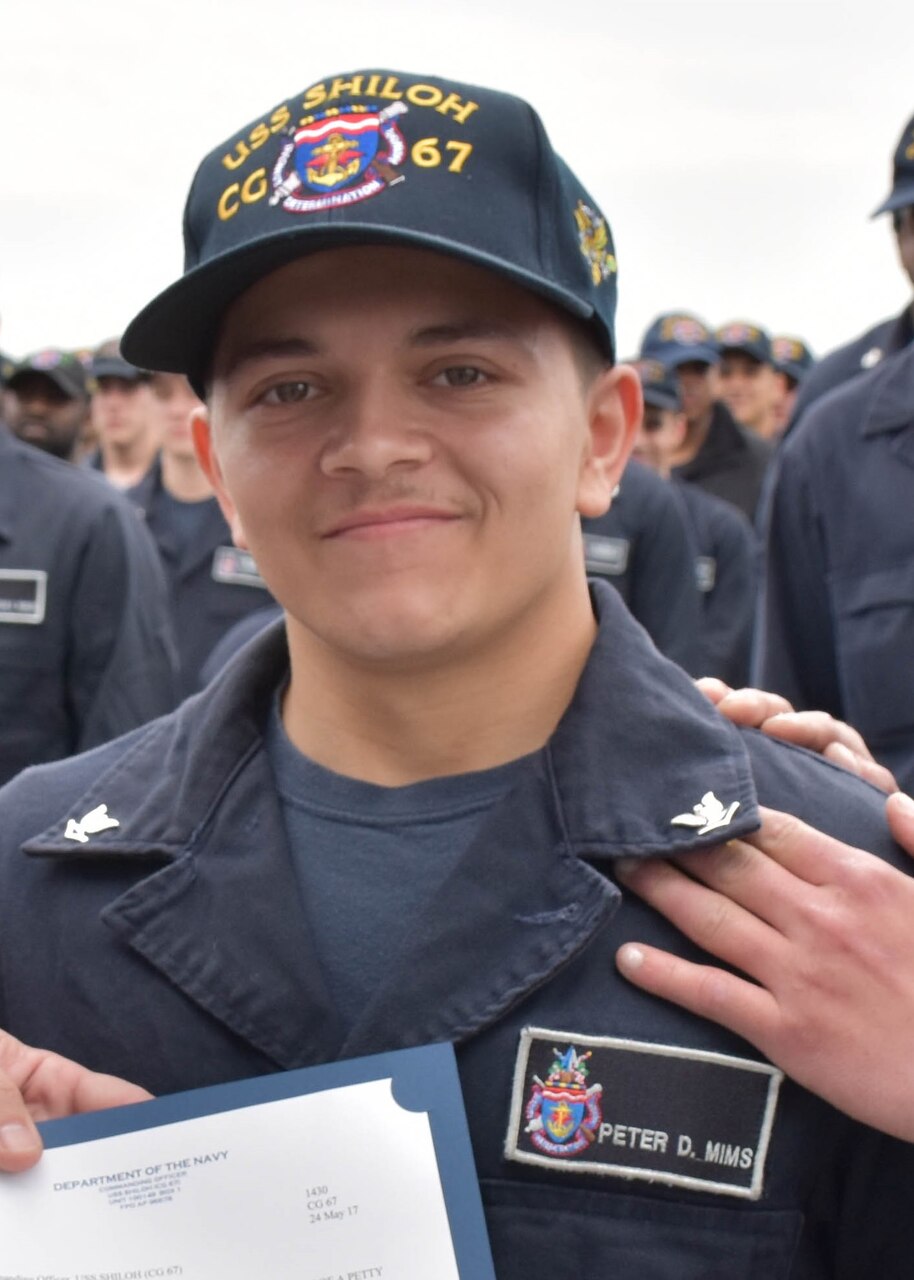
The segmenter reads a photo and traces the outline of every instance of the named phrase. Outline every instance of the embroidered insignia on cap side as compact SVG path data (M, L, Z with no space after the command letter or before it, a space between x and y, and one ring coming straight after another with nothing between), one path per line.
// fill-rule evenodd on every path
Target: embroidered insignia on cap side
M105 830L119 828L119 821L109 816L106 804L101 804L89 812L79 821L69 819L65 832L65 838L82 843L87 843L90 835L97 834Z
M732 802L726 809L713 793L709 790L694 807L691 813L677 815L671 821L671 825L696 828L696 834L703 835L717 829L729 825L740 805L738 801Z
M580 198L573 212L578 234L581 252L590 265L593 284L597 286L612 276L617 270L616 258L609 250L609 234L605 219Z

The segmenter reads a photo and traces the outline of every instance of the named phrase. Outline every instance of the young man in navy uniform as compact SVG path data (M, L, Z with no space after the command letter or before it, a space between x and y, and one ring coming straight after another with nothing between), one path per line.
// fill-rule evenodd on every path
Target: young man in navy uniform
M914 644L914 346L884 360L868 374L840 386L812 405L798 428L783 442L767 506L763 593L758 618L755 678L800 707L824 710L851 723L862 733L877 758L894 772L903 789L914 790L914 681L910 678Z
M177 700L175 651L164 579L155 548L132 506L97 476L21 441L0 425L0 778L4 783L26 767L66 757L105 742L174 708Z
M182 375L159 373L150 376L150 417L161 447L158 457L138 485L127 491L127 495L140 509L157 546L167 578L180 664L179 697L187 697L200 687L202 670L216 645L238 621L269 606L272 599L250 555L232 545L230 533L211 486L196 460L190 429L191 416L202 405Z
M914 298L897 316L882 321L851 341L825 356L807 376L798 392L787 431L792 431L815 400L842 384L871 370L884 359L906 348L914 339ZM903 128L893 157L892 186L888 195L871 215L874 219L890 213L898 258L908 280L914 285L914 115Z
M688 427L680 405L680 396L675 374L656 361L644 359L633 362L641 381L645 407L633 455L651 469L681 505L692 536L694 573L702 602L702 674L714 676L735 687L747 683L749 655L757 589L755 538L747 518L731 504L672 475L672 461L682 446Z
M677 477L737 506L750 521L754 519L771 453L771 446L736 421L720 397L719 374L720 350L712 333L700 319L687 312L670 312L658 316L645 333L640 354L643 358L656 360L675 373L679 386L682 407L688 421L688 432L681 448L673 460L674 473Z
M437 78L368 70L316 84L246 127L204 161L189 198L187 274L133 321L125 347L140 364L185 372L208 400L195 439L238 543L249 548L286 611L286 628L267 631L198 699L106 752L24 777L2 796L0 1023L25 1041L158 1092L429 1041L455 1042L498 1276L801 1276L908 1275L914 1227L905 1208L914 1152L835 1111L780 1074L734 1034L648 998L618 977L611 962L620 943L645 937L695 959L702 955L613 882L614 861L701 852L756 830L761 797L898 861L876 793L824 762L732 728L644 638L613 591L585 582L579 518L606 509L641 416L637 374L612 364L615 261L604 215L553 152L537 116L520 100ZM138 1094L121 1083L5 1041L4 1063L37 1111L89 1108ZM567 1122L546 1107L545 1090L566 1073L584 1100ZM16 1098L0 1094L0 1137L16 1137Z

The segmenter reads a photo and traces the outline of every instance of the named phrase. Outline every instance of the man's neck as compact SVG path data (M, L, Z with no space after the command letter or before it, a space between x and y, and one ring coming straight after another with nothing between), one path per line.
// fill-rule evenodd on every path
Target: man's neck
M143 440L126 444L113 444L106 442L101 443L102 470L109 482L117 488L126 489L138 484L151 466L155 456L155 446Z
M168 451L163 448L161 455L161 473L163 487L170 496L178 501L191 503L205 501L213 496L213 490L194 457L185 457Z
M670 467L681 466L693 460L706 440L712 421L714 410L713 403L702 415L688 420L688 428L685 439L680 449L670 458Z
M392 672L350 662L333 653L292 618L288 620L292 678L283 706L283 723L292 742L303 754L337 773L385 786L400 786L430 778L473 772L501 765L537 750L548 740L570 702L594 640L597 628L583 574L578 588L549 617L538 616L514 628L510 635L489 645L485 653L470 653L423 666L414 665Z

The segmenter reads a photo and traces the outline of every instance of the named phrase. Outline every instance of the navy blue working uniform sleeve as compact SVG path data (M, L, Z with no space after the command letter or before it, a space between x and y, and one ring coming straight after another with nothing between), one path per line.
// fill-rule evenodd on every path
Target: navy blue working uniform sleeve
M131 506L111 505L100 513L89 538L74 586L67 663L67 684L76 750L84 750L105 742L175 707L177 667L165 582L153 543Z
M652 503L650 515L632 548L630 609L633 615L649 633L660 651L694 676L703 674L704 654L702 639L702 604L695 576L696 551L690 530L675 499L665 485L658 491L664 500Z

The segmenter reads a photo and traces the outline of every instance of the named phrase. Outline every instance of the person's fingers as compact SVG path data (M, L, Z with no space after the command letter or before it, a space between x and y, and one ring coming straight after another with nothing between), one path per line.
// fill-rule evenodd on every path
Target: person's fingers
M670 863L658 859L636 860L624 859L614 865L615 874L622 885L646 902L701 948L764 982L772 963L781 962L785 941L780 932L725 894L698 882ZM752 851L759 862L764 860Z
M852 879L869 872L876 867L887 866L874 856L844 843L808 825L794 816L778 811L760 807L762 822L760 830L744 837L745 841L760 850L799 879L813 885L836 884L848 885Z
M695 683L698 688L714 705L718 705L724 697L732 691L729 685L715 677L703 677L696 679Z
M765 728L771 719L792 711L791 703L779 695L752 688L744 688L728 692L717 704L718 710L734 723L743 726Z
M898 791L898 784L894 776L889 770L872 759L864 758L838 741L827 746L823 754L828 759L860 777L888 794Z
M733 840L713 848L677 855L670 860L692 879L735 904L784 936L794 931L802 912L808 905L807 900L812 886L768 854L765 835L760 833L753 839Z
M20 1091L5 1073L0 1073L0 1170L7 1172L16 1172L27 1168L37 1162L43 1149L43 1144Z
M643 990L674 1003L701 1017L720 1024L757 1045L776 1034L779 1016L777 1002L767 990L735 975L714 967L696 964L658 949L638 943L625 943L616 954L617 967L624 977Z
M914 799L899 791L889 797L886 804L887 817L892 835L896 842L910 854L914 857Z
M772 716L764 725L764 730L768 735L805 747L822 755L831 744L840 743L863 760L873 760L872 756L863 738L853 727L823 711L811 711L797 712L789 711Z
M73 1112L91 1112L150 1100L154 1096L144 1089L120 1078L96 1073L85 1072L80 1077L73 1095Z

